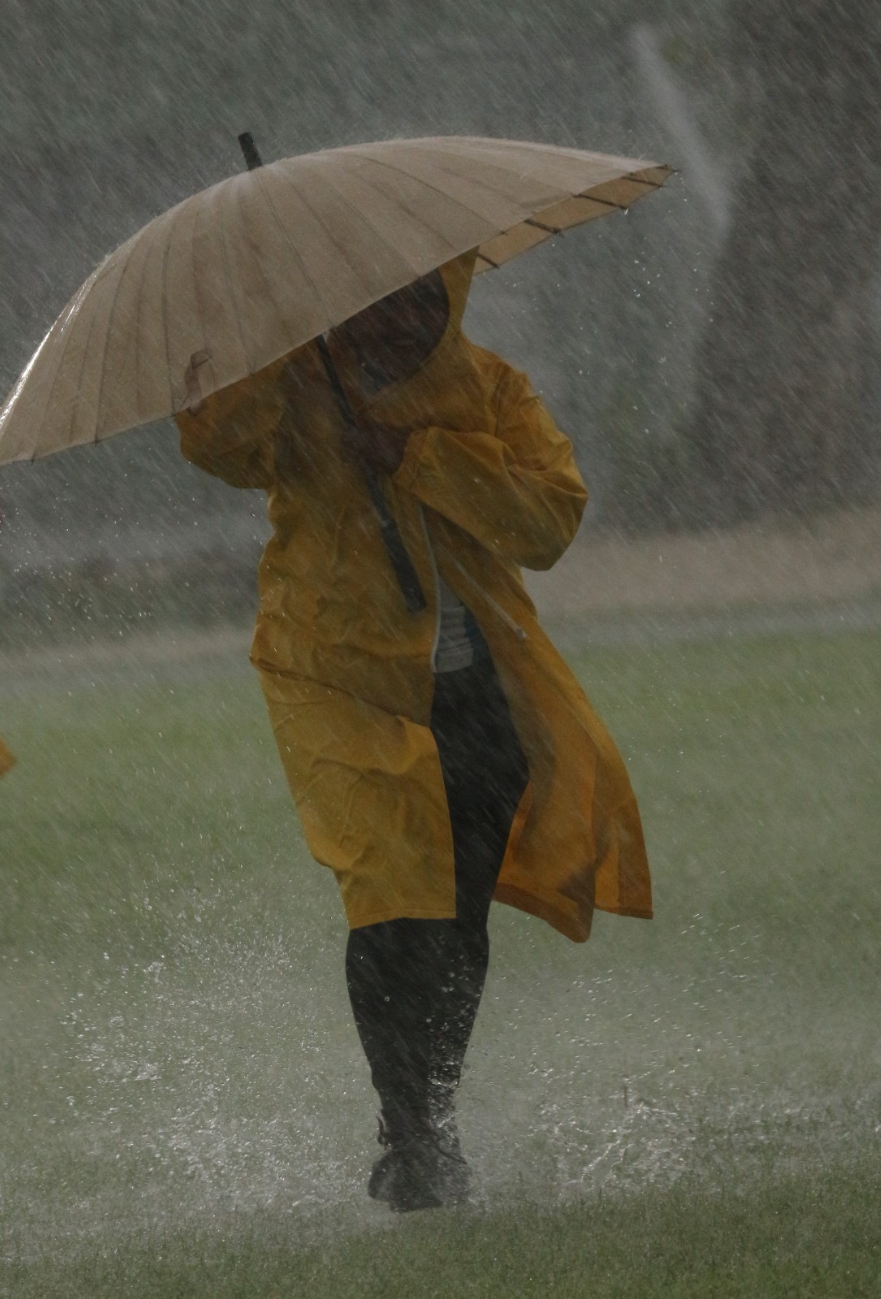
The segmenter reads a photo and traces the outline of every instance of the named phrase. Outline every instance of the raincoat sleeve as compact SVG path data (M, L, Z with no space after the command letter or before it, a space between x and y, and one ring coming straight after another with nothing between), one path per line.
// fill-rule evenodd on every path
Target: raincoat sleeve
M181 451L186 459L235 487L269 489L273 484L275 436L284 414L284 391L279 379L280 366L273 366L255 376L229 386L207 397L196 415L185 409L175 417L181 436Z
M559 430L525 375L499 361L493 399L496 426L493 432L479 430L463 432L433 427L418 430L410 436L401 467L396 471L395 482L466 531L499 556L519 566L538 570L551 568L575 538L588 494L574 461L571 443Z

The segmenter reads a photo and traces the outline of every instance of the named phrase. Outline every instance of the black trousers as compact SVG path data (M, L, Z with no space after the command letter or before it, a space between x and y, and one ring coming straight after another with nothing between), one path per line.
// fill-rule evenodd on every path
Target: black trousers
M399 919L351 930L346 955L347 984L355 1020L386 1121L393 1130L444 1114L451 1105L484 986L489 957L488 912L515 811L527 783L528 767L491 659L485 652L471 667L437 676L430 726L438 747L449 809L455 857L456 920Z

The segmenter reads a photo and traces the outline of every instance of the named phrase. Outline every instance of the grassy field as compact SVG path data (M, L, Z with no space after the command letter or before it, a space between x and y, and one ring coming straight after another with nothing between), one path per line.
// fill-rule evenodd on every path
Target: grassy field
M655 878L657 917L651 924L599 915L590 944L576 948L527 916L495 908L491 975L462 1093L462 1134L478 1183L473 1206L398 1220L366 1200L362 1183L373 1154L374 1101L347 1008L341 964L344 925L332 878L307 859L254 679L244 674L196 680L191 672L148 684L47 681L0 697L0 728L20 762L0 786L0 1122L2 1129L0 1294L12 1296L570 1296L875 1296L881 1271L881 1045L877 1029L881 968L881 835L876 762L881 726L881 634L865 633L597 649L573 662L626 756L642 806Z

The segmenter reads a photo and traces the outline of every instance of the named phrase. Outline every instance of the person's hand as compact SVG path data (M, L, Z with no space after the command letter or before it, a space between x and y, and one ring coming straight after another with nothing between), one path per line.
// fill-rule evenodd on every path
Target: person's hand
M398 428L378 423L363 421L355 428L347 428L343 436L343 450L349 459L360 466L365 465L374 472L392 474L400 467L412 429Z

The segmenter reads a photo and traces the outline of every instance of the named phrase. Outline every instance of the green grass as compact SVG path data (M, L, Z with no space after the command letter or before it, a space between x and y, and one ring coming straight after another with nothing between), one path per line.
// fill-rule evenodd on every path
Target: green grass
M641 801L655 880L657 917L652 924L599 915L588 947L572 946L536 921L500 907L493 914L493 965L462 1094L462 1125L480 1191L473 1209L398 1221L364 1200L362 1179L371 1158L373 1097L347 1008L341 962L344 925L332 878L306 856L255 681L247 677L67 691L60 681L2 701L0 728L20 762L0 786L0 1114L2 1165L0 1296L345 1295L851 1296L874 1293L879 1244L881 893L877 753L881 725L881 635L870 633L605 649L579 657L575 667L623 750Z
M740 1296L804 1299L876 1299L881 1262L877 1224L881 1206L878 1176L862 1168L812 1180L784 1178L769 1186L712 1196L701 1186L682 1185L659 1197L653 1193L553 1210L471 1214L456 1212L401 1221L392 1231L364 1233L329 1244L298 1246L285 1219L275 1216L259 1221L230 1219L214 1230L137 1236L60 1270L53 1262L15 1270L16 1296L53 1299L82 1294L95 1299L126 1299L130 1296L210 1296L214 1299L297 1299L301 1296L333 1296L337 1299L385 1299L390 1295L524 1299L633 1299L733 1299Z

